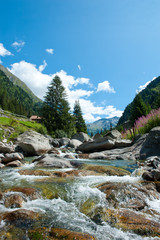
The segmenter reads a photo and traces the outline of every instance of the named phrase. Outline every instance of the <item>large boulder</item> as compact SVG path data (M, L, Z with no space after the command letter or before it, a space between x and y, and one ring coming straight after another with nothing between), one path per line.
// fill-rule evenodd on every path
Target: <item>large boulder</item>
M75 134L74 134L71 139L76 139L82 142L83 144L83 142L87 142L91 139L90 138L86 133L80 132Z
M106 150L112 149L115 145L115 141L113 140L109 140L108 137L103 137L105 138L99 138L92 142L87 142L80 145L77 149L77 151L80 151L86 153L96 152Z
M160 127L156 127L152 129L147 136L144 142L140 151L140 159L145 159L151 156L160 156Z
M18 140L18 144L17 147L20 147L23 151L23 153L27 156L35 156L40 155L44 153L47 153L50 149L51 151L51 146L49 142L49 139L43 135L34 131L26 131L18 137L17 142Z
M114 130L108 132L105 136L106 137L110 137L108 138L115 139L116 140L121 139L121 134L118 130L114 129Z
M69 168L73 167L70 162L70 161L62 159L60 156L56 156L53 154L45 154L38 159L36 159L36 164L37 166L46 167L62 168Z

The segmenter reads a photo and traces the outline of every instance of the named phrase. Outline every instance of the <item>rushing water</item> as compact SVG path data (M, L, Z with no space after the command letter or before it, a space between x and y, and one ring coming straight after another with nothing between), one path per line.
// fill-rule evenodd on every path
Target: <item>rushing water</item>
M0 179L2 179L0 186L1 192L14 186L29 187L33 187L39 189L42 193L42 197L35 200L29 200L23 204L23 209L30 209L42 213L46 216L41 221L40 226L54 227L58 227L80 232L88 233L94 236L99 240L138 240L144 239L146 240L157 239L159 238L142 237L130 232L124 232L111 226L105 222L97 223L90 218L86 213L86 207L92 210L98 207L107 207L107 201L104 193L99 190L96 186L101 183L108 182L137 183L141 178L130 175L121 177L115 176L91 176L71 178L52 178L44 176L21 175L17 172L22 169L35 169L34 164L29 161L22 168L18 169L9 169L0 170ZM97 160L92 161L84 159L86 160L79 160L84 163L89 163L99 165L108 165L124 167L132 172L136 166L132 161L117 160L113 161ZM160 200L153 199L153 201L148 200L149 206L156 210L160 210ZM9 211L4 207L3 202L0 202L0 212ZM0 227L0 235L5 226L5 222L1 220ZM48 169L48 171L55 171L55 169ZM13 208L8 210L13 211ZM64 171L68 169L63 169Z

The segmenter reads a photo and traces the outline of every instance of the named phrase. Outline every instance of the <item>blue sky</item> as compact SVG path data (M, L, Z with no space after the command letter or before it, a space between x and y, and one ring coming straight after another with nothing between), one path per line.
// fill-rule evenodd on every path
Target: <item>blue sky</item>
M1 0L0 29L0 59L1 63L27 84L35 94L41 98L45 95L46 88L56 73L60 76L66 89L71 107L73 107L75 100L79 99L86 122L92 122L97 119L107 117L120 116L126 105L132 101L139 87L142 88L155 77L160 75L160 0L33 0Z

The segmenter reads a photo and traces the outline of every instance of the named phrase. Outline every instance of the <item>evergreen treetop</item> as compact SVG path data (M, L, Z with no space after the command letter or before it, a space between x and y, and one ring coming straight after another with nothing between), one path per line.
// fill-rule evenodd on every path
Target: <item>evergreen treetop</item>
M82 132L87 133L87 128L85 122L84 118L83 120L82 112L79 101L77 101L79 100L75 101L73 113L73 115L75 119L75 123L76 131L78 132Z

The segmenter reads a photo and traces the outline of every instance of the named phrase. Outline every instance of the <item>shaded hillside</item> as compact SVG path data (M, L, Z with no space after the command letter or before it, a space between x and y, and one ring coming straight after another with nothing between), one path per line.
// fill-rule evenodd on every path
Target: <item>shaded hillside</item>
M16 85L11 81L10 80L3 71L0 70L0 107L5 110L8 110L17 114L28 116L32 115L37 113L39 108L41 104L41 101L38 101L38 97L36 101L35 102L35 98L32 98L30 94L26 93L28 92L24 90L20 87Z
M88 124L87 125L87 131L90 136L92 132L93 134L94 135L102 130L102 131L107 130L109 130L111 125L113 126L111 127L115 127L117 125L119 118L120 117L112 117L114 118L110 118L106 119L107 118L100 119L92 123Z
M5 73L5 74L14 85L18 86L24 90L33 100L37 102L41 102L41 101L38 97L34 95L32 91L28 88L26 84L13 74L6 68L2 65L0 63L0 70Z
M146 104L150 105L151 109L157 108L160 107L158 103L157 105L158 100L160 97L160 77L158 77L150 83L146 88L139 93L142 97L142 98L145 103ZM133 105L134 99L125 109L122 116L119 120L118 125L120 125L124 123L126 121L130 119L132 108L133 110Z

